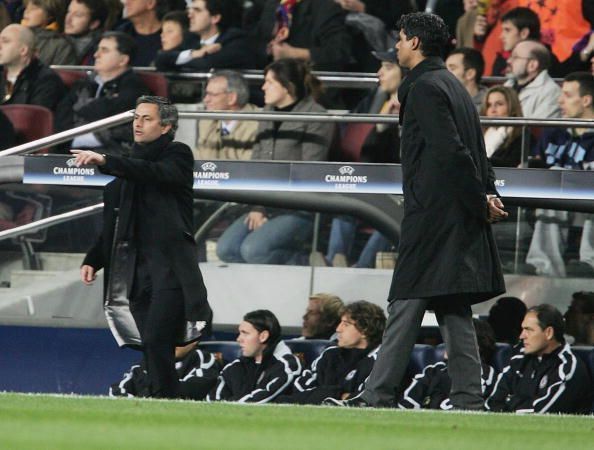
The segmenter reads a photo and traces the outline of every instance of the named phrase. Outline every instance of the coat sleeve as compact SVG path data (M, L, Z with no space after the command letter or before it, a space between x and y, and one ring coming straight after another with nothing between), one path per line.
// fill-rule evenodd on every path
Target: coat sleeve
M304 161L327 161L328 159L330 143L332 138L334 128L334 124L321 122L322 123L309 123L306 129L303 145L302 153Z
M490 395L485 402L485 406L488 411L501 412L510 411L507 402L508 397L513 394L512 389L515 373L512 369L511 364L503 369L499 375Z
M30 97L29 103L35 105L43 106L53 111L55 111L60 100L66 91L63 83L59 76L53 72L49 72L48 74L31 86L33 92Z
M161 159L155 161L151 161L133 158L110 155L105 156L106 163L100 167L101 172L140 183L145 183L150 184L154 183L175 186L185 186L188 175L188 171L192 171L194 162L192 152L186 145L180 144L163 152Z
M206 397L206 401L212 402L217 401L234 400L233 385L232 381L241 376L238 369L239 368L240 360L236 359L225 366L218 376L215 386L214 386Z
M220 367L213 354L196 349L185 358L188 360L187 364L183 369L183 373L179 373L180 377L179 392L181 397L197 400L203 400L216 383L220 371Z
M279 363L270 368L270 371L264 382L258 384L257 388L251 392L245 395L238 400L239 403L267 403L273 400L279 395L286 392L288 388L292 385L294 379L301 371L301 366L299 361L293 354L281 356L278 360Z
M147 393L143 387L148 387L147 373L141 365L137 364L132 366L129 371L125 373L122 380L110 386L109 393L109 397L131 397L142 396Z
M478 174L478 169L471 155L471 151L465 146L461 139L451 113L449 102L444 92L432 83L424 82L420 79L409 96L409 105L412 109L418 121L421 132L425 140L428 156L427 162L431 164L437 176L442 175L443 179L448 179L452 184L453 190L452 194L457 198L470 214L485 222L487 218L487 208L485 182L481 180Z
M297 391L302 392L320 386L320 381L324 379L324 373L327 365L328 357L328 350L336 347L330 347L326 349L314 360L309 368L304 370L295 380L294 387Z
M103 246L103 237L101 234L94 244L87 253L83 261L82 265L88 265L94 268L96 272L104 267Z
M440 370L439 365L443 366L443 362L438 364L426 366L421 373L417 374L413 379L411 383L404 392L401 399L398 403L399 408L406 409L419 409L423 408L424 400L427 395L429 395L431 381L436 371Z
M180 66L187 70L198 71L207 71L213 68L222 69L242 69L254 67L254 58L251 49L246 44L246 38L240 40L236 39L232 41L222 45L221 50L215 53L208 54L200 58L195 58Z

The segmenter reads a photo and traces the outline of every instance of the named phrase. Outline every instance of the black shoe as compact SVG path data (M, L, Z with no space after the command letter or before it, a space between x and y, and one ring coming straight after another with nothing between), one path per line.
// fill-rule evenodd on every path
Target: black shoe
M350 407L365 408L373 406L368 403L359 395L350 399L344 400L340 400L330 397L325 398L321 404L329 406Z

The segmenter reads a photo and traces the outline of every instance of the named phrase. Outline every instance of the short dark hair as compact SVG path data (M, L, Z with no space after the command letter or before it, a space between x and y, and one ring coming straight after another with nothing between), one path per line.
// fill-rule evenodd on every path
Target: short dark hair
M441 17L434 14L423 12L414 12L402 16L398 22L397 28L403 32L407 39L418 38L420 42L420 49L423 56L442 56L450 36L447 26Z
M270 347L274 347L281 340L281 327L275 315L269 310L255 310L244 315L243 320L249 323L259 332L268 331L269 337L265 343Z
M155 104L158 108L160 123L162 126L171 125L171 129L168 131L167 135L172 138L174 137L178 126L178 111L175 105L168 99L164 97L144 95L137 99L136 106L137 106L143 103Z
M231 0L204 0L205 6L211 15L220 15L221 19L217 25L220 31L226 30L230 25L233 16L233 5Z
M563 317L560 311L555 307L549 304L539 304L541 305L534 306L528 309L527 313L535 313L540 327L543 330L548 327L552 327L554 331L554 337L556 341L563 344L565 341L564 335L565 331L565 326Z
M564 77L564 82L577 82L579 85L579 93L581 97L588 95L592 97L594 103L594 76L589 72L581 71L579 72L573 72Z
M365 335L370 348L375 348L381 343L382 337L386 323L386 317L382 308L374 304L364 300L360 300L346 305L343 309L341 315L347 315L354 323L358 331Z
M525 303L517 297L508 297L500 297L495 304L489 309L488 321L495 333L496 340L500 342L506 342L515 345L517 342L522 330L521 325L527 310Z
M274 78L284 87L288 90L288 91L298 102L310 94L315 100L322 90L321 83L311 72L311 64L300 59L284 58L273 62L264 69L265 76L271 70L274 74Z
M519 30L527 28L529 31L528 39L540 40L541 36L540 28L541 28L540 20L537 14L529 8L523 7L517 7L510 10L501 17L501 22L509 21Z
M580 291L572 294L573 302L579 303L583 314L594 314L594 291Z
M450 56L458 54L462 55L463 59L462 58L464 69L466 70L470 69L474 69L476 73L475 80L476 83L480 83L481 80L484 73L485 66L485 62L481 52L473 48L465 47L461 47L453 50L450 54Z
M114 39L116 42L116 47L119 53L129 56L129 65L131 66L135 55L137 46L136 43L132 37L126 33L119 31L108 31L101 34L101 39Z
M174 22L179 24L183 32L188 31L189 27L189 19L187 13L183 11L171 11L166 14L162 17L162 22L169 21Z
M108 16L108 8L104 1L105 0L70 0L75 1L84 5L89 9L90 13L90 22L99 21L99 29L102 29L104 26Z

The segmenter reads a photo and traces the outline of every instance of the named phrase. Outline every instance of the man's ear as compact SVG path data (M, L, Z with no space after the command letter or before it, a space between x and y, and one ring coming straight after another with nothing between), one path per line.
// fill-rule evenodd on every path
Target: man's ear
M171 124L167 124L167 125L162 126L161 131L161 135L165 135L166 134L172 129L172 125Z
M222 15L220 14L216 14L218 15L213 15L211 16L211 20L213 24L217 25L221 22L222 18Z
M130 66L131 64L130 56L125 54L121 54L123 63L125 67Z
M525 27L527 28L522 28L519 33L521 40L527 40L529 36L530 32L529 28Z
M99 20L95 20L89 23L89 29L93 31L99 28L100 24L100 22Z
M464 74L464 78L468 81L472 81L476 79L476 69L472 68L468 69L467 69Z
M414 50L419 50L420 48L420 40L418 37L415 37L411 38L411 49Z
M237 105L238 107L237 102L238 96L236 92L229 92L229 102L227 102L231 105Z
M550 327L546 327L544 331L546 339L550 341L551 340L553 339L554 335L554 331L553 327L549 326Z
M585 108L592 108L593 100L593 99L592 95L586 95L582 97L582 103Z

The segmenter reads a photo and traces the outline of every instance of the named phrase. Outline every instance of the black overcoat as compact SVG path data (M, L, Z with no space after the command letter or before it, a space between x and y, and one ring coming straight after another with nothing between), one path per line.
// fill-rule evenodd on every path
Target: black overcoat
M112 278L128 281L124 293L129 295L132 283L133 267L127 267L129 273L113 272L116 266L126 268L124 264L113 265L112 256L121 242L129 243L133 253L140 249L148 258L153 290L181 284L184 297L185 317L188 323L205 321L210 325L213 316L207 300L207 292L198 264L197 247L192 234L193 172L193 158L190 147L163 136L154 142L144 145L135 144L132 153L135 157L126 157L107 155L105 164L99 168L102 172L117 177L107 184L104 191L104 222L102 234L86 256L84 262L97 270L104 268L104 287L107 305L114 299L109 297L114 290ZM120 340L114 331L120 345L136 345L138 342L126 342L125 336ZM192 336L187 334L179 340L191 340ZM113 327L108 315L108 320L113 332ZM126 328L126 324L115 324Z
M487 221L487 194L497 194L494 184L495 177L487 158L478 115L469 95L460 82L448 71L440 58L428 58L413 68L400 87L398 95L401 103L400 120L402 126L401 145L404 203L404 217L402 222L398 261L394 272L389 299L434 298L438 300L457 298L469 303L481 302L504 292L505 288L499 258L490 225Z

